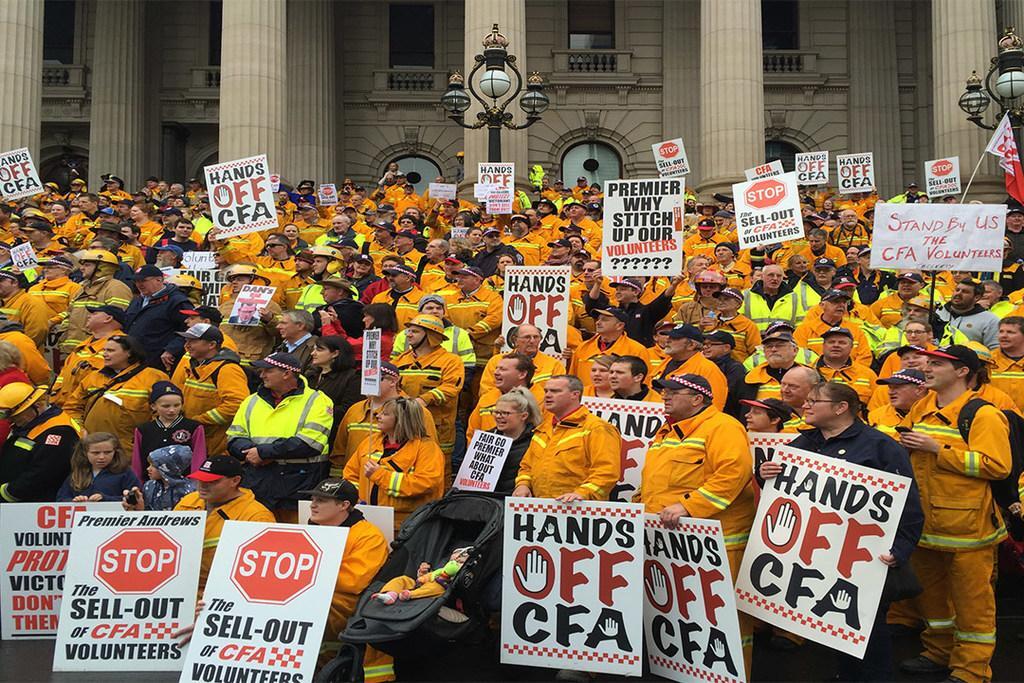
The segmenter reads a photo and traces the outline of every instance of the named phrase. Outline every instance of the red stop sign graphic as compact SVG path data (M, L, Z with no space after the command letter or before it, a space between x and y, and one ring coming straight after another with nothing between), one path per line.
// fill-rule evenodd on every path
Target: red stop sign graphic
M284 605L313 586L322 557L322 550L303 529L267 529L238 547L230 579L241 593L251 602Z
M662 158L670 158L675 156L679 153L679 149L678 145L672 142L666 142L659 147L659 153Z
M744 194L746 204L751 207L759 209L765 209L776 205L786 198L787 192L785 184L777 180L771 178L767 178L756 182L747 189Z
M945 176L949 174L953 171L953 163L947 160L938 160L932 165L931 170L934 175L939 176Z
M148 529L124 529L98 547L94 569L94 576L115 594L152 594L178 575L181 556L181 546L162 529Z

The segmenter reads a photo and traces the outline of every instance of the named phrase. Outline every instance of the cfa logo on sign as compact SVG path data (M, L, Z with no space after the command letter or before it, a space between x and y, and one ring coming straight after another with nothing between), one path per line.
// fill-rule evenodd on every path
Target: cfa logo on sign
M659 147L659 153L661 157L666 159L674 157L679 154L679 146L672 142L666 142Z
M753 208L760 209L765 209L776 205L787 197L787 192L785 184L779 181L770 178L755 182L744 192L744 198L747 205Z
M230 578L238 590L251 602L284 605L314 585L322 555L322 551L303 529L271 529L264 531L239 546Z
M152 594L178 575L182 547L162 529L125 529L98 546L94 571L95 578L113 592L119 594Z
M953 170L953 164L948 160L943 159L935 162L930 169L935 176L945 176L950 174Z

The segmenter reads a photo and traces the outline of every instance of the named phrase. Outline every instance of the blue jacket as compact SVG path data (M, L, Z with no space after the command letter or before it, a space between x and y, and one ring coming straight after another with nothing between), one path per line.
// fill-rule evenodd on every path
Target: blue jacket
M184 293L175 286L168 284L144 305L142 296L133 299L126 312L125 332L139 341L146 348L146 364L151 367L164 370L160 357L169 344L176 338L175 333L185 329L185 316L179 312L183 309L188 309L193 305Z
M130 468L120 473L112 473L106 470L99 472L94 478L91 484L84 490L76 491L72 488L70 476L66 479L56 495L56 502L68 502L78 496L90 496L97 493L103 494L103 501L121 501L124 490L130 490L134 487L142 487L134 472Z
M802 431L789 445L794 448L798 448L870 468L910 478L911 484L891 552L900 564L906 563L918 542L923 528L923 516L918 489L907 451L896 441L857 419L852 425L839 435L827 440L818 428Z

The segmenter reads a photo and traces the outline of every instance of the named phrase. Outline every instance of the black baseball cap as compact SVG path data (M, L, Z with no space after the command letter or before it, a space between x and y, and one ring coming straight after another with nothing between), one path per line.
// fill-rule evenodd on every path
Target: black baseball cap
M135 271L135 279L139 280L152 277L157 277L163 279L165 275L159 268L153 265L148 264L142 266Z
M125 310L112 305L102 305L100 306L86 306L87 311L91 313L105 313L109 315L122 327L124 327L126 320Z
M629 315L626 311L618 307L610 307L606 309L597 309L593 310L591 316L593 317L601 315L613 317L624 323L628 321Z
M828 301L838 299L851 299L852 297L850 293L840 289L830 289L821 296L821 301Z
M713 343L726 344L733 348L735 348L736 339L731 334L724 330L717 330L704 336L705 343Z
M217 326L207 323L196 323L183 332L175 333L187 340L202 340L222 343L224 339L223 335Z
M830 328L822 333L822 339L832 336L841 335L853 340L853 335L851 331L845 327L835 326Z
M944 359L963 364L973 373L978 371L981 366L981 362L976 352L972 349L964 345L955 344L936 348L932 350L922 350L921 353L930 357Z
M921 386L925 384L926 380L924 373L916 369L904 369L896 372L889 377L876 380L876 384L881 385L909 385L909 384Z
M562 238L549 242L547 246L550 248L559 247L567 248L571 249L573 247L572 242L564 238Z
M299 495L304 496L330 498L342 501L348 501L354 506L358 501L358 491L353 484L339 477L333 477L322 480L315 488L308 490L302 490L298 491Z
M815 260L813 264L813 268L830 268L835 269L836 265L833 259L825 257L820 257Z
M667 334L670 339L690 339L702 343L706 340L703 332L697 327L691 324L684 323L674 326Z
M797 411L780 399L772 398L768 398L758 400L742 399L738 402L749 407L755 407L760 408L779 418L784 422L798 415Z
M221 456L211 456L194 472L187 477L198 481L211 482L227 477L243 476L242 465L237 459L230 456L223 455Z
M277 352L271 354L263 359L251 362L252 367L263 369L275 368L286 370L297 373L301 372L301 364L297 358L293 355L285 352Z
M652 382L652 386L656 389L662 390L666 389L677 390L689 389L701 394L710 399L713 399L713 391L710 384L704 377L694 374L685 374L683 375L665 379L656 379Z

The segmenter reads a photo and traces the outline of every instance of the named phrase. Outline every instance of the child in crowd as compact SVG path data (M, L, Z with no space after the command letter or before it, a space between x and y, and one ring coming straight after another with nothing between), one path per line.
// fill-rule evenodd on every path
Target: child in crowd
M97 432L82 438L75 449L70 461L71 473L58 492L56 498L58 502L85 502L120 501L123 491L139 485L139 478L130 470L128 457L115 435L105 432Z
M143 488L143 497L146 510L173 510L182 497L196 490L196 481L186 478L192 468L192 449L188 446L171 445L156 449L149 454L147 473L149 477Z
M140 479L144 478L144 465L154 450L168 446L188 446L191 450L191 466L182 473L186 474L195 470L205 461L207 454L204 427L199 423L183 416L183 396L181 390L170 381L157 381L152 387L149 400L156 419L136 426L131 463L133 470Z

